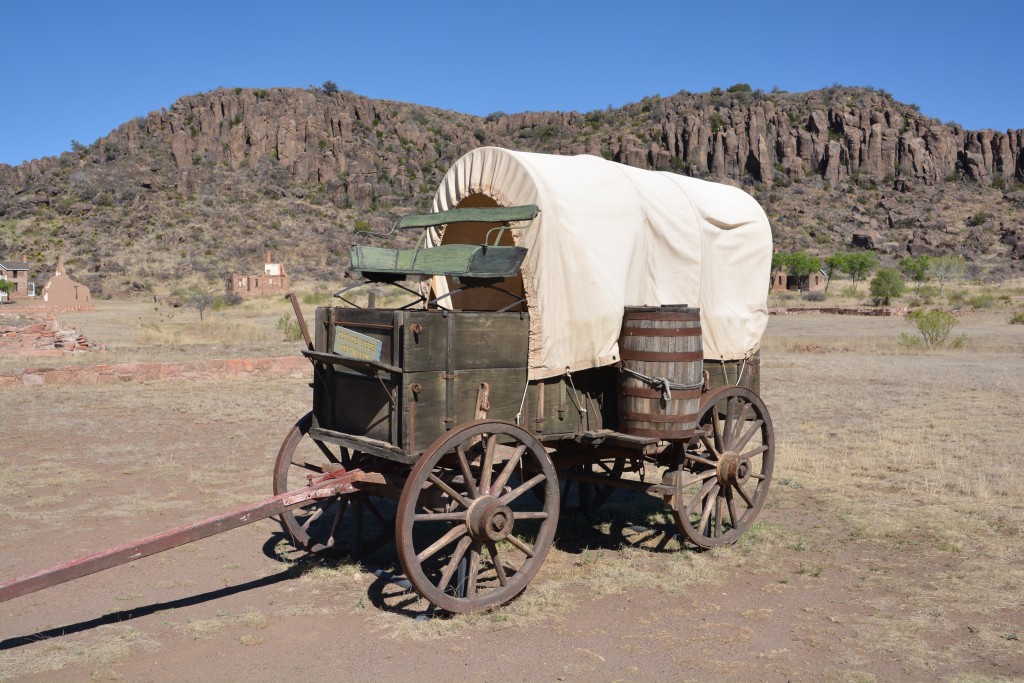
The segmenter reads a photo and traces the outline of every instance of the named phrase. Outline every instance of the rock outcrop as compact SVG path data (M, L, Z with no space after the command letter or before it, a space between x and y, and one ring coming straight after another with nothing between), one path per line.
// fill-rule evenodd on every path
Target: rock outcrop
M763 93L736 86L729 91L654 97L618 109L589 112L496 113L483 118L404 103L368 99L351 93L288 89L224 89L180 98L172 107L125 123L89 147L14 167L0 166L0 219L63 223L82 269L159 279L204 272L210 279L239 268L271 246L296 267L296 275L322 275L346 249L349 239L323 227L362 220L386 225L391 217L426 205L446 167L467 150L484 144L560 154L590 153L638 167L679 172L747 187L770 209L780 244L825 250L856 245L900 254L917 248L958 250L1018 262L1011 240L1020 231L1024 202L1014 201L1024 179L1024 131L968 131L956 124L941 124L878 90L837 87L806 93ZM940 235L939 221L967 228L958 207L991 212L994 221L972 235ZM145 269L128 265L154 250L181 254L182 261ZM938 194L961 193L944 218L924 215ZM45 261L58 248L42 234L25 247ZM0 230L0 242L14 247L15 235Z

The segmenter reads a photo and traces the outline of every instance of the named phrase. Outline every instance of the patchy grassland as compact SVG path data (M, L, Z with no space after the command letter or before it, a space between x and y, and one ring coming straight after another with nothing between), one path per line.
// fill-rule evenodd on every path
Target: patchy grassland
M269 521L0 606L0 679L54 680L83 677L176 680L192 677L302 677L311 657L342 644L359 659L348 670L353 680L495 680L592 680L737 680L1003 680L1024 678L1024 484L1019 404L1024 392L1024 326L1008 325L1003 311L978 311L963 317L955 333L968 335L965 348L924 353L901 347L898 334L914 329L901 318L773 316L764 345L763 392L779 439L774 483L759 523L733 547L703 553L651 550L668 519L655 499L617 494L592 517L564 514L554 550L523 597L490 614L415 620L429 611L425 602L368 572L372 566L397 571L393 552L386 548L366 562L308 560L272 551L280 536ZM309 390L301 381L264 379L85 387L29 387L5 395L4 434L16 448L0 455L0 577L4 578L152 532L267 493L275 450L288 425L308 408ZM140 613L126 624L103 622L75 629L115 610Z

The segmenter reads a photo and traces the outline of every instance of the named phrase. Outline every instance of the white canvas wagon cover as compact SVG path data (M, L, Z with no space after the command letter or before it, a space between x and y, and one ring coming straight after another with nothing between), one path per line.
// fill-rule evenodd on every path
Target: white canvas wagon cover
M442 211L464 206L507 206L536 204L542 211L526 230L511 231L515 243L529 249L522 270L522 285L509 281L508 287L523 287L531 315L529 379L539 379L616 362L619 358L618 340L625 306L684 304L700 307L705 359L734 360L748 357L757 350L768 319L766 300L769 286L772 238L768 219L757 201L738 188L670 173L642 170L589 155L559 156L486 147L473 150L455 162L443 179L434 198L433 211ZM429 235L428 245L482 242L482 232L452 226ZM447 292L448 282L442 277L433 279L435 293Z

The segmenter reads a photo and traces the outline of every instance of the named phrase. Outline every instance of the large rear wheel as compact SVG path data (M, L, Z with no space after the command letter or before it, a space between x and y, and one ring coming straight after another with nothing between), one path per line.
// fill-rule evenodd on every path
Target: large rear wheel
M774 459L774 437L772 424L764 404L756 394L742 387L731 386L715 389L704 396L698 415L698 434L687 444L667 482L676 486L676 492L668 501L677 525L687 539L703 549L734 543L750 527L762 508L771 482Z
M557 475L545 448L534 436L513 424L488 419L462 424L435 441L417 461L401 494L396 525L398 554L406 575L419 594L438 607L453 613L480 611L503 604L522 592L539 568L552 544L560 510Z

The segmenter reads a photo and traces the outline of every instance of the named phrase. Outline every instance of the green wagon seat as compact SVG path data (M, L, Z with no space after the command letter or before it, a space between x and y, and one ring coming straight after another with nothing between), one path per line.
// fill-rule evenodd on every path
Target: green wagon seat
M442 275L478 278L502 278L514 276L519 270L527 252L526 247L508 246L491 246L464 244L450 244L427 249L409 249L405 250L357 245L352 250L352 268L372 280L375 275L388 278L399 275L420 275L425 276Z
M500 224L487 232L482 244L448 244L423 249L422 243L427 234L425 229L418 248L404 250L356 245L351 252L352 268L371 281L394 281L409 276L431 276L440 275L464 278L497 279L512 277L518 273L527 253L526 247L499 245L504 230L521 229L526 226L510 227L509 222L530 222L538 215L540 209L535 204L508 207L457 208L446 211L405 216L396 223L393 229L427 228L458 222L483 222ZM493 244L488 244L493 233Z

